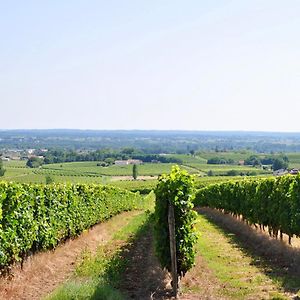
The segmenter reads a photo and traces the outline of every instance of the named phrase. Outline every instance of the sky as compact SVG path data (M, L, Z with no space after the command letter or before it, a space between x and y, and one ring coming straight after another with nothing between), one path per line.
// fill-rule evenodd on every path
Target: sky
M260 131L285 131L300 132L300 1L296 0L212 0L208 1L198 0L112 0L108 1L96 0L14 0L8 1L0 0L0 129L68 128L85 129L247 130Z

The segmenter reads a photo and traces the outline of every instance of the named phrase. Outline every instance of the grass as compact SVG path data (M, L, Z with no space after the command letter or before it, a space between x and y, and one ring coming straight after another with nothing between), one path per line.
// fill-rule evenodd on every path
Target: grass
M214 175L224 175L229 171L234 170L238 172L239 173L245 173L243 174L249 173L253 173L259 174L270 173L260 168L256 168L251 166L228 165L225 164L221 165L217 164L213 164L192 163L190 166L202 172L207 173L209 172L207 171L212 171Z
M217 152L213 151L207 152L200 152L199 155L201 158L207 160L216 157L221 157L227 159L232 159L237 162L240 160L243 160L247 158L254 153L251 152L242 150L243 151L239 151L221 152Z
M93 256L90 252L86 251L82 253L81 259L72 278L56 290L45 299L49 300L92 299L107 299L116 300L125 298L117 288L122 278L122 274L127 266L127 261L122 254L133 241L147 230L147 226L149 219L149 213L142 213L130 219L132 220L127 225L116 232L111 241L110 241L105 245L98 248L96 255Z
M132 176L132 165L120 166L114 165L106 167L97 166L97 162L79 162L56 164L43 165L41 168L32 169L27 167L26 166L24 161L11 161L3 163L7 172L5 174L1 179L9 181L13 181L23 183L46 183L46 176L51 176L54 182L63 183L67 182L72 183L94 183L105 184L110 182L110 178L116 176ZM158 164L148 163L138 166L138 177L145 176L153 177L152 183L154 182L157 176L163 173L169 173L174 164ZM181 167L192 173L200 173L196 170L186 166ZM134 186L143 185L142 183L138 184L133 184ZM120 186L128 184L119 183ZM114 185L119 185L117 184L111 183Z
M18 168L22 167L20 168L26 167L26 161L24 160L11 160L9 161L4 161L3 163L4 167L14 168Z
M69 175L75 175L79 174L84 175L90 175L99 176L103 175L110 176L132 176L132 165L127 165L121 166L117 165L113 165L106 167L97 166L97 162L71 162L73 163L54 164L44 165L42 169L44 173L45 172L52 172ZM162 164L146 163L138 166L138 176L155 176L159 175L163 173L170 173L171 168L174 164L170 163Z
M88 162L70 163L45 165L40 169L33 169L26 167L24 161L10 161L4 163L6 169L6 173L1 179L9 181L13 181L23 183L46 183L46 176L49 175L56 183L88 183L107 184L134 191L140 191L146 194L156 187L157 181L154 175L153 179L141 180L125 180L111 181L111 176L96 174L95 169L99 171L104 168L96 166L97 162ZM237 180L242 179L245 177L237 176L209 176L202 177L196 176L196 187L202 187L208 184L229 180ZM157 174L158 173L169 172L171 167L174 164L146 164L139 167L139 172L145 170L144 174L148 172L153 172L153 168ZM125 172L131 172L132 166L126 166ZM109 169L108 173L112 173L113 166L105 169ZM207 164L199 164L204 167L207 167ZM217 170L220 166L213 165ZM185 167L190 173L190 168L186 166ZM121 166L116 166L120 171ZM223 165L222 164L221 168L228 167Z
M2 179L10 181L29 183L45 183L45 179L47 175L52 176L55 182L88 183L97 183L104 184L110 182L109 177L114 176L132 176L132 166L117 166L113 165L108 167L103 167L97 166L97 162L74 162L68 163L43 165L43 167L38 169L31 169L26 167L26 161L11 160L3 162L6 172ZM165 156L181 159L183 163L182 167L192 174L205 175L211 170L215 176L225 175L229 170L234 170L240 173L249 173L252 175L256 175L266 174L266 171L259 168L255 168L250 166L226 165L217 165L207 164L207 159L218 156L237 161L242 160L248 157L253 153L245 151L217 152L212 151L210 152L200 152L198 156L193 156L185 154L169 154ZM164 173L169 173L173 164L155 164L147 163L138 167L138 172L139 176L153 176L153 180L158 175ZM286 153L289 159L289 168L300 168L300 153ZM258 154L262 158L268 154ZM122 183L119 185L127 185Z
M167 157L179 159L183 162L184 166L186 163L187 165L191 163L206 163L207 160L204 158L198 156L194 156L186 154L166 154L168 155L164 155Z
M198 214L198 222L196 226L200 233L199 239L197 245L197 250L204 259L208 266L213 272L216 277L222 284L223 288L219 290L220 296L224 296L230 299L288 299L283 291L288 281L291 286L299 286L300 280L285 275L279 276L275 276L267 272L262 268L253 263L253 260L262 260L261 257L254 257L247 252L236 239L234 234L226 231L216 225L204 215Z

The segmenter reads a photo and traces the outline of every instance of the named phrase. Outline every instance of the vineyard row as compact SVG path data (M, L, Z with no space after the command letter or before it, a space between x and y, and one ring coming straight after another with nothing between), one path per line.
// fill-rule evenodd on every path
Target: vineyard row
M136 194L113 187L107 186L79 184L75 185L69 184L53 184L49 185L27 184L0 182L0 270L15 262L21 260L26 256L31 253L41 249L50 249L54 247L61 241L79 234L84 230L99 222L109 218L118 213L136 208L142 201L142 197L138 194Z
M267 226L270 234L277 238L279 231L282 238L282 233L289 235L289 242L293 235L300 237L300 175L294 176L288 175L282 177L253 180L231 181L217 184L213 184L198 190L195 201L195 205L208 207L222 210L226 213L230 213L236 216L242 216L242 218L251 224L262 227Z

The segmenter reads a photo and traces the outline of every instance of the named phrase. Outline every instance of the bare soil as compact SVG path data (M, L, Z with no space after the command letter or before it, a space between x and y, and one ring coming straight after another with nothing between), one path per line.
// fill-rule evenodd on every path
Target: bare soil
M104 223L101 223L84 232L76 239L70 240L59 246L55 250L38 253L27 259L23 264L23 268L19 265L13 266L9 276L0 278L0 299L10 300L11 299L25 300L30 299L41 299L70 277L75 268L77 260L85 249L94 253L99 245L104 244L110 239L115 231L121 227L125 226L133 216L137 215L140 212L126 212L112 218Z
M154 246L153 235L151 226L149 226L148 230L135 241L128 250L124 258L128 260L128 266L124 273L123 281L120 288L123 293L130 299L146 300L155 299L175 299L172 295L171 279L167 271L161 269L160 265L154 253ZM203 299L207 300L218 299L224 299L217 295L217 291L222 287L212 272L200 256L197 256L196 267L191 270L182 280L181 285L188 288L197 286L197 291L188 293L181 293L178 299L185 300L199 300Z
M194 300L198 299L209 300L217 300L215 299L222 300L227 298L221 297L218 292L224 287L218 280L213 273L209 268L206 263L201 256L202 255L197 255L195 265L195 267L190 270L182 280L181 284L187 289L191 291L187 293L183 293L180 297L181 300Z

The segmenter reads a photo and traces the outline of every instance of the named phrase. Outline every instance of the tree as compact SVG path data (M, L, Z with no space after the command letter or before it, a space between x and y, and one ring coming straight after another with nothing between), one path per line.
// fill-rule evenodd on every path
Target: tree
M195 156L195 150L190 150L189 152L191 156Z
M209 170L207 174L209 176L213 176L213 171L211 170Z
M135 164L134 163L132 171L133 173L132 174L134 175L132 175L135 181L137 179L138 175L137 165Z
M26 164L28 167L32 168L36 168L40 167L43 163L43 159L42 159L38 157L32 157L30 158L29 158Z
M237 176L239 174L238 171L239 170L228 170L226 173L227 176Z
M261 162L258 156L256 155L251 155L251 156L245 159L244 164L247 165L258 166L262 163Z
M0 176L3 176L6 170L3 168L3 163L1 157L0 160Z
M278 158L274 159L272 166L272 169L275 171L281 169L286 169L288 166L288 162L281 158Z
M134 153L135 151L135 149L131 147L125 147L127 148L123 148L121 152L121 153L130 155Z
M46 184L50 184L54 183L54 179L49 175L46 175Z

